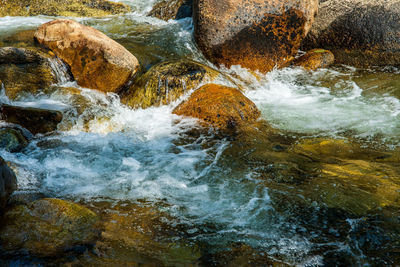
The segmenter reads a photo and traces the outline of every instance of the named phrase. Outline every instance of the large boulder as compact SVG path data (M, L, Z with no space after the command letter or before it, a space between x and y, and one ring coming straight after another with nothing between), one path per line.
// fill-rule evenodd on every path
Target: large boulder
M35 16L39 15L58 16L104 16L113 14L117 14L129 12L130 8L126 5L105 0L0 0L0 17L7 16Z
M138 79L138 80L128 91L123 93L121 97L121 102L133 108L146 108L154 105L157 106L164 104L168 104L176 100L186 92L196 88L202 81L207 79L210 80L218 76L218 72L206 66L196 62L188 60L181 60L177 61L167 61L154 66Z
M39 27L35 34L35 38L38 42L51 50L60 58L70 66L72 74L80 86L99 90L105 92L116 92L129 82L138 70L139 66L138 59L122 46L99 31L91 27L85 26L72 20L60 19L43 24Z
M163 20L178 19L180 19L193 16L192 15L192 10L193 0L162 0L158 2L157 2L149 13L148 15L151 16L156 17Z
M28 107L11 106L11 105L2 104L0 108L0 115L1 119L7 122L17 124L29 130L32 134L45 133L51 132L57 130L58 124L62 121L63 115L61 111L43 109Z
M0 156L0 210L4 209L7 203L10 196L17 188L17 179L15 174L10 168L4 160Z
M40 92L44 89L54 84L57 80L53 72L50 61L51 56L37 49L31 48L32 49L8 47L2 47L0 50L0 80L4 87L7 96L11 99L15 99L26 93L35 94Z
M314 17L318 10L318 0L292 0L288 1L276 0L195 0L193 13L194 21L194 34L197 45L206 57L215 64L223 64L228 67L235 65L240 65L245 68L267 72L271 70L276 66L285 66L297 53L302 40L306 35L312 24Z
M207 84L194 92L189 98L174 109L173 113L179 115L187 116L197 118L206 123L221 129L233 129L239 126L247 124L256 121L260 115L260 113L255 104L241 93L238 89L228 87L215 84Z
M97 215L89 209L74 203L57 199L41 199L25 205L17 206L6 212L3 219L3 226L0 231L0 243L3 249L10 252L21 251L26 251L33 255L40 257L44 257L55 256L67 250L70 250L80 246L94 244L99 234L97 229L98 219Z
M303 42L302 47L305 50L322 47L330 50L334 53L337 63L359 66L378 65L376 66L393 65L400 65L400 2L397 0L326 0L320 4L319 13L311 30L307 37Z

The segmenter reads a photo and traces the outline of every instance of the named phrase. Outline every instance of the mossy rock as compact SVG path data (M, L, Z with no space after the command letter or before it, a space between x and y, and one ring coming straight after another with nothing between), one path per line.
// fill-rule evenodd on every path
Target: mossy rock
M169 61L161 63L152 67L131 86L127 92L122 93L121 98L121 102L133 108L147 108L152 106L156 106L168 104L176 100L184 94L184 93L196 88L201 82L214 79L220 74L217 71L199 63L188 60L181 60L177 61Z
M21 205L13 208L5 213L3 221L3 226L0 231L0 241L3 249L9 252L26 251L35 256L42 257L56 256L65 251L73 249L80 246L94 244L99 234L96 228L99 219L95 213L84 207L74 203L58 199L41 199L33 202L27 205Z
M18 152L27 146L29 142L20 129L16 128L8 127L1 127L0 130L0 147L10 152Z
M6 95L11 99L17 99L22 96L28 94L36 94L47 88L56 82L56 78L53 73L49 60L52 56L37 49L33 48L28 49L24 48L4 47L0 49L0 79L4 87Z
M83 16L87 17L98 16L105 16L115 14L127 13L131 10L127 5L120 3L116 3L111 1L103 0L43 0L0 0L0 17L7 16L35 16L39 15L58 16Z
M293 65L302 67L307 70L316 70L320 68L324 68L328 67L332 64L334 63L335 58L333 54L333 53L328 50L320 49L314 49L310 51L309 51L304 55L294 60Z
M33 47L35 46L34 37L35 30L24 30L5 37L1 39L2 44L3 42L3 47L11 47L26 48Z

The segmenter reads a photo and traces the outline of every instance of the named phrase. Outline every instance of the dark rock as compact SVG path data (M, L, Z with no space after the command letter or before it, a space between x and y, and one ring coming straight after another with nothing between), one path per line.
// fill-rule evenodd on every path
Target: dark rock
M176 100L186 92L196 88L202 81L207 79L211 80L219 75L218 72L206 66L196 62L187 60L181 60L177 61L172 61L164 62L154 66L138 79L138 80L128 91L123 93L121 97L121 102L133 108L147 108L151 106L157 106L167 104Z
M176 20L192 16L192 10L193 0L161 0L161 1L155 4L153 8L148 15L151 16L156 17L163 20L178 19Z
M25 107L12 106L4 104L1 107L0 114L2 117L2 119L10 123L14 123L19 125L27 129L33 134L44 133L51 132L57 130L57 125L61 122L63 117L62 112L58 111L42 109Z
M228 67L235 65L240 65L245 68L267 72L271 70L276 66L280 67L285 66L296 55L301 43L311 26L318 8L318 0L294 1L271 0L267 1L261 0L195 0L193 5L194 35L196 43L207 59L217 64L223 64Z
M0 210L3 210L5 207L11 194L17 189L17 179L15 174L3 159L3 158L0 157Z
M336 63L346 64L363 67L373 65L377 66L394 65L400 65L400 2L396 0L327 0L320 4L320 10L310 32L307 37L303 42L302 49L307 50L321 47L332 51L336 59Z
M10 152L18 152L27 146L29 142L22 132L22 130L15 127L11 127L3 126L5 127L0 127L0 148L4 149Z

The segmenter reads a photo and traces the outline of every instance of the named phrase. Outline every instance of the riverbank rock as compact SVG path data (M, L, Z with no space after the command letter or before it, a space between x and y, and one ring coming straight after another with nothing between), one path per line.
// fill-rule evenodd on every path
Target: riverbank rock
M171 19L180 19L193 16L192 15L192 10L193 0L162 0L158 2L157 2L149 13L148 15L151 16L167 21Z
M70 66L71 71L78 84L83 87L99 90L105 92L117 92L133 78L139 68L138 59L122 46L99 31L91 27L85 26L75 21L63 19L59 19L44 24L39 27L35 34L35 38L38 42L51 50L61 59Z
M373 65L377 66L396 65L400 65L400 2L396 0L328 0L320 3L320 10L310 32L307 37L303 42L302 49L307 50L320 47L328 49L334 53L336 59L336 63L345 64L362 67Z
M5 47L14 47L25 48L34 47L35 45L34 40L34 36L35 30L25 30L18 32L6 37L2 38L0 42L3 43L4 48Z
M18 152L27 146L29 142L28 141L21 130L15 127L11 127L3 126L5 127L0 127L0 147L5 150L11 152Z
M58 16L64 16L68 17L75 16L83 16L87 17L92 16L105 16L115 14L127 13L131 10L127 5L105 0L0 0L0 17L9 16L35 16L39 15Z
M2 47L0 50L0 80L4 87L6 95L11 99L15 99L25 94L35 94L50 86L56 82L56 80L51 67L49 59L51 56L36 49L32 48L28 49L24 48Z
M179 115L197 118L210 125L223 129L231 129L236 128L236 126L242 125L256 121L259 117L260 113L255 104L241 93L238 89L223 86L215 84L207 84L194 92L189 98L174 109L173 113Z
M302 67L307 70L315 70L321 68L325 68L333 64L335 59L333 53L327 50L321 49L314 49L310 51L309 51L304 55L294 60L293 65Z
M133 108L147 108L151 106L156 106L168 104L176 100L186 92L196 88L203 80L211 80L219 75L217 71L199 63L188 60L181 60L177 61L172 61L164 62L154 66L137 80L138 81L126 92L121 95L121 102Z
M258 0L195 0L193 8L194 28L194 36L198 46L207 59L217 64L223 64L228 67L236 64L246 68L263 72L268 72L276 66L280 67L285 66L296 55L302 41L311 27L314 17L318 10L318 0L291 1L273 0L266 1Z
M71 250L77 247L94 244L99 232L95 230L98 222L98 218L96 214L88 209L74 203L58 199L41 199L33 202L27 205L16 206L4 214L4 224L0 231L0 242L4 250L12 252L15 251L26 251L35 256L42 257L46 257L55 256L67 250Z
M0 211L4 209L7 203L10 196L17 188L17 179L15 174L10 168L4 160L4 159L0 157Z
M29 130L32 134L45 133L51 132L57 130L57 126L62 120L63 116L62 112L54 110L49 110L36 108L26 107L21 107L2 104L0 110L0 114L1 118L7 122L17 124Z

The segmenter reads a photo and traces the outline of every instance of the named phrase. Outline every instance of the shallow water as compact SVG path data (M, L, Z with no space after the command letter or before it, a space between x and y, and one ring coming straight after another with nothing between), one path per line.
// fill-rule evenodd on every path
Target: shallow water
M299 68L276 70L266 75L253 73L236 66L229 69L219 69L245 88L245 94L256 103L267 123L278 131L271 135L260 127L260 134L246 140L226 138L200 128L193 119L181 118L170 113L179 102L156 108L132 110L120 104L118 97L112 94L105 95L80 87L88 107L80 115L71 96L56 93L27 97L14 103L2 95L1 102L63 110L67 114L57 134L37 137L22 153L9 153L0 149L0 155L16 165L20 190L37 191L49 196L90 203L101 200L164 203L159 209L171 215L184 225L189 240L205 245L209 253L224 250L236 243L248 245L266 257L299 266L348 265L363 266L389 264L399 264L396 254L400 240L399 231L387 225L399 226L398 201L400 194L399 163L395 156L400 144L400 72L396 69L372 70L358 70L343 65L311 72ZM192 40L192 23L190 19L166 22L145 16L154 1L133 1L123 1L133 7L133 14L100 18L77 18L80 22L97 28L122 44L137 57L146 70L160 61L184 58L190 58L211 65L201 55ZM395 196L393 201L379 199L357 210L346 208L360 197L370 198L374 193L363 187L374 186L375 175L359 175L368 180L366 185L356 180L342 182L347 169L338 174L331 170L339 162L345 166L352 166L354 158L373 164L365 170L385 172L391 183L387 190ZM306 157L291 148L304 138L318 138L346 140L359 144L361 152L351 152L352 156L335 155L333 164L329 155L323 153ZM0 41L15 32L34 28L52 19L48 17L16 18L0 18ZM335 198L344 206L336 205L322 196L337 184L344 186ZM61 81L61 86L77 86L71 82ZM377 181L377 190L384 185ZM345 198L354 193L355 198ZM277 152L276 147L284 149Z

